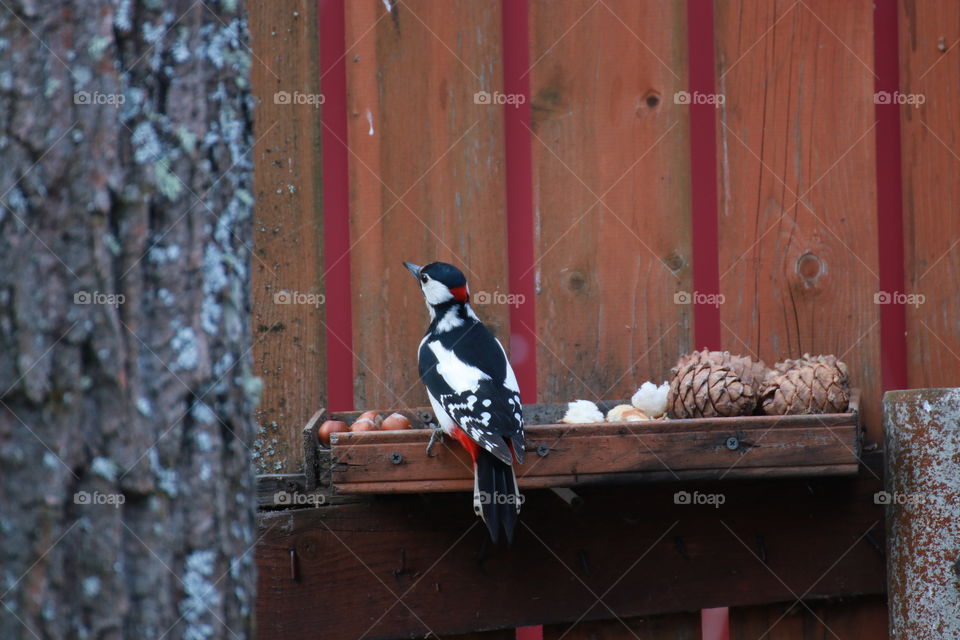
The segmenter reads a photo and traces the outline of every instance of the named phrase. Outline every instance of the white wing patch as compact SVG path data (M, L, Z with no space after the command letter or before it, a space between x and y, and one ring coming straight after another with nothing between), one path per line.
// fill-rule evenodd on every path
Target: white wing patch
M466 402L460 403L453 403L449 401L450 396L443 396L442 398L446 404L448 411L456 413L460 411L472 411L477 399L476 395L472 395L467 398Z
M454 352L444 347L439 341L435 340L427 344L437 359L436 371L455 392L460 393L476 389L481 380L490 380L489 376L476 367L468 364L459 359Z

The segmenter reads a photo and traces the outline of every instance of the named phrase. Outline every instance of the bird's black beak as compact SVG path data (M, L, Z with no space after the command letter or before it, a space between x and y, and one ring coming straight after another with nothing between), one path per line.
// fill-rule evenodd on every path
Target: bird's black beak
M412 273L415 278L419 279L421 267L413 263L409 262L403 262L404 266Z

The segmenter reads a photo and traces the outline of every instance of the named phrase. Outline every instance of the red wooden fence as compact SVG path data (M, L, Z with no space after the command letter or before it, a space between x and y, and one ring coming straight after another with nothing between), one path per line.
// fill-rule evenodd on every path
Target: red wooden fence
M881 444L880 397L883 388L960 385L960 298L954 294L960 265L960 181L960 117L955 87L960 68L960 8L954 3L851 0L716 0L292 0L249 3L256 110L255 360L265 381L258 463L263 472L295 472L302 456L299 430L316 408L399 408L426 404L413 362L426 319L420 296L400 261L446 260L465 268L479 315L509 344L527 401L621 398L646 379L663 380L679 354L704 345L755 355L770 363L806 352L834 352L848 362L862 399L868 444ZM801 638L823 636L825 627L840 637L883 637L885 610L876 598L804 608L784 603L731 610L731 637ZM684 615L627 625L637 637L693 637L698 620ZM624 637L624 625L595 622L565 637ZM277 304L280 292L311 294L323 305ZM323 104L278 98L280 93L322 96ZM644 624L687 630L645 633ZM545 638L565 633L547 627Z

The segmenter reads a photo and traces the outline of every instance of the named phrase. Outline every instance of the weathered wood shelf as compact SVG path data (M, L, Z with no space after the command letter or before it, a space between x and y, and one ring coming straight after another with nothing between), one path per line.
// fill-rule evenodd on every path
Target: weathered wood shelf
M849 413L800 416L760 416L578 425L556 424L565 407L535 404L525 408L527 450L525 463L516 470L521 489L531 489L585 485L749 478L833 476L856 475L860 450L860 426L855 397ZM315 463L318 483L339 494L429 493L473 490L472 466L466 453L448 439L436 445L428 458L425 449L431 432L427 429L333 434L330 450L318 450ZM405 412L419 427L432 419L429 409ZM313 432L323 416L320 411L305 429L305 438L316 442ZM349 421L359 415L355 412L330 416Z

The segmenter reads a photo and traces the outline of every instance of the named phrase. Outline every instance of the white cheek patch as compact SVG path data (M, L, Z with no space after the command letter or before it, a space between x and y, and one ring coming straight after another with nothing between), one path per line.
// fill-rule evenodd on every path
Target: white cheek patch
M452 300L453 296L445 285L433 279L429 279L426 283L421 282L421 287L428 305L438 305Z

